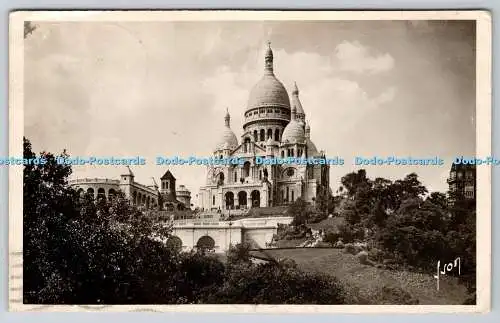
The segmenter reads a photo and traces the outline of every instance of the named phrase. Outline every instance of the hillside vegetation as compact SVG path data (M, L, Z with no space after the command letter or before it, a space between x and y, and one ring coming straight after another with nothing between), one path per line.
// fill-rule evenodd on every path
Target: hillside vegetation
M412 272L405 270L392 270L377 268L373 266L361 264L356 256L346 253L339 249L307 248L296 249L286 249L266 250L266 254L280 260L285 258L294 260L300 268L308 272L328 274L337 277L351 299L346 303L363 304L403 304L436 305L444 304L451 305L459 305L464 303L468 296L466 287L454 277L440 276L440 288L438 292L433 272L425 273ZM253 254L260 254L258 251Z

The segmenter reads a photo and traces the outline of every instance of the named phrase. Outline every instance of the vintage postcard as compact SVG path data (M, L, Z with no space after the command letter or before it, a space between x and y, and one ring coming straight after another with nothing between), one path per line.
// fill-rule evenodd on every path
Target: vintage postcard
M9 167L9 303L11 311L167 311L271 313L486 312L490 310L491 236L491 168L500 165L500 156L491 156L491 16L486 11L360 11L356 12L310 11L34 11L10 13L10 156L1 156L0 167Z

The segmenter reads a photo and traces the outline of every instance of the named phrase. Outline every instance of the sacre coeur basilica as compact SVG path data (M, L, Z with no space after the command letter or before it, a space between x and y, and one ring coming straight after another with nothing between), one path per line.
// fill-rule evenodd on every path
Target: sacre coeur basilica
M207 167L206 182L200 189L198 196L198 204L202 210L234 214L255 207L267 207L288 205L299 198L313 204L320 191L329 191L329 164L306 163L263 163L257 161L264 159L297 157L302 159L316 157L325 158L324 152L317 149L310 136L311 130L306 121L306 115L299 98L299 89L295 83L290 96L284 86L276 76L274 72L273 52L269 44L265 54L264 74L251 90L244 116L243 132L240 142L231 128L230 113L226 112L222 132L213 152L215 158L226 159L238 159L241 163Z
M226 112L222 131L213 151L213 159L238 160L238 162L207 166L206 182L199 190L197 206L201 211L226 215L246 214L250 208L285 206L300 198L309 203L314 203L318 194L329 192L329 163L266 163L261 160L284 159L318 159L325 160L325 153L317 149L310 136L311 130L306 121L306 115L299 98L299 89L295 83L290 96L284 86L274 74L273 52L269 44L265 54L265 63L263 76L250 91L248 102L244 115L243 134L240 141L231 129L230 114ZM161 186L154 181L150 186L137 183L131 170L128 166L119 179L97 178L82 178L70 180L69 184L79 191L92 195L96 198L110 198L119 190L124 192L131 203L145 209L176 210L191 209L191 192L182 185L177 189L175 178L169 170L160 178Z

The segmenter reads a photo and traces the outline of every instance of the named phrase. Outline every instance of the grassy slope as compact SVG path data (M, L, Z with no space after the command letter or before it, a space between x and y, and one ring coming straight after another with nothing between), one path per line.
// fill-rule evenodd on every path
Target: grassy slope
M459 284L456 278L441 276L440 281L440 291L436 291L436 279L433 277L434 273L425 274L401 271L386 270L360 264L356 257L350 254L346 254L337 249L322 249L309 248L305 249L285 250L267 250L268 254L278 258L287 258L295 260L300 267L307 271L323 272L337 277L348 289L354 295L358 298L359 303L366 304L388 304L387 298L382 297L382 286L399 287L419 300L419 305L462 304L467 297L465 287Z

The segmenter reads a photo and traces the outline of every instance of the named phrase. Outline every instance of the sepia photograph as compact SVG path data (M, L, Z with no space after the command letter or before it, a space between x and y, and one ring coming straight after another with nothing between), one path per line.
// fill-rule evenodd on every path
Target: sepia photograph
M491 167L500 164L491 154L490 15L480 11L448 12L245 12L241 11L101 12L33 12L11 13L10 32L10 155L0 163L9 167L9 305L11 310L105 310L317 312L328 311L473 312L489 310L490 280Z

